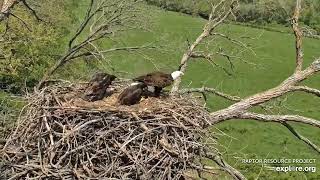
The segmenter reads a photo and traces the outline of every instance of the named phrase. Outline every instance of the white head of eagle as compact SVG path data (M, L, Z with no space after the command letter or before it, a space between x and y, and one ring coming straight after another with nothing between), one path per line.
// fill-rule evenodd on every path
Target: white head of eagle
M185 74L181 71L173 71L175 72L171 73L171 75L173 79L174 80L175 80L179 77Z

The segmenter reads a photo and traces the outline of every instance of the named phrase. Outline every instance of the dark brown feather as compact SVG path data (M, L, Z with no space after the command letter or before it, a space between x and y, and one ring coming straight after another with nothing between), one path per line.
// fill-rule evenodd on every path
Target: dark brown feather
M89 84L84 93L83 99L87 101L95 101L103 99L106 95L107 94L106 92L107 88L111 85L112 81L116 78L114 75L112 75L105 73L98 73L94 75L90 81Z
M131 86L123 90L123 91L118 97L118 102L122 105L132 105L137 103L141 100L144 90L142 89L146 86L143 84L139 84L137 85Z
M172 74L168 74L161 72L154 72L132 79L135 81L141 82L147 85L148 86L153 86L163 88L167 86L169 86L173 83L173 79L171 75Z

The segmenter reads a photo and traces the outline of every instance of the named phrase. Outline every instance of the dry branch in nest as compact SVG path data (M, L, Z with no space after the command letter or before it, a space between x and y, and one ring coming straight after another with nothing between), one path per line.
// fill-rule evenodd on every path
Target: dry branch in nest
M5 160L5 166L2 167L4 178L18 179L23 178L48 178L59 179L68 177L72 179L104 178L135 179L183 179L187 171L196 167L201 170L204 166L199 162L210 152L210 156L217 152L213 147L216 142L212 134L202 130L208 126L209 115L208 111L198 104L196 100L189 96L181 97L144 98L139 104L128 106L117 105L116 98L119 93L127 83L117 83L114 94L100 101L92 102L87 102L80 99L84 86L65 83L48 87L29 96L29 103L17 125L16 129L9 138L0 155Z

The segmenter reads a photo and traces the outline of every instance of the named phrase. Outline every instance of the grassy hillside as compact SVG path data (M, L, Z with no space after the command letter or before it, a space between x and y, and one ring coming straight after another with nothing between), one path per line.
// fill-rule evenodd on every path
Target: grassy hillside
M286 179L290 177L297 179L320 179L320 157L317 153L298 140L283 127L277 124L267 123L259 123L252 121L230 121L216 126L229 136L223 136L218 140L225 146L220 149L231 164L240 169L248 178L253 179L258 177L262 179ZM198 87L203 85L216 88L227 93L244 97L274 87L291 74L294 68L294 39L293 35L261 30L238 25L222 26L220 30L235 37L241 36L254 38L241 38L252 47L254 53L248 50L241 54L241 59L234 60L234 69L231 76L227 75L221 68L215 67L204 61L195 61L191 63L187 72L183 79L183 86ZM161 48L157 50L140 51L135 53L131 52L124 52L105 55L108 62L101 62L97 63L99 69L115 73L119 76L128 78L155 70L171 71L176 69L187 45L187 39L194 40L201 31L204 23L203 19L172 12L168 12L148 5L146 14L151 20L149 32L133 31L127 32L109 42L104 42L103 47L137 46L148 42L153 42ZM301 159L308 158L317 159L317 173L276 173L267 170L261 169L260 165L247 165L241 164L240 159L249 157L262 158L297 158ZM319 98L312 97L301 93L301 94L290 94L278 101L269 102L275 107L272 111L276 114L281 113L300 114L319 119L320 115L320 103ZM90 73L96 72L96 68L81 62L67 65L64 69L60 70L57 76L61 78L70 77L74 79L86 79ZM320 56L320 40L306 39L304 45L306 64L311 62L314 58ZM309 138L316 144L320 145L320 130L312 127L293 124L299 132ZM215 110L227 107L231 103L220 98L211 96L207 104L210 109ZM217 44L225 49L233 50L236 48L227 43L221 44L222 40L216 39L211 44ZM315 87L319 87L320 77L318 76L307 81L306 84ZM80 19L85 11L85 6L79 5L78 9L73 9L74 13ZM225 59L217 57L216 61L231 71ZM75 25L69 29L75 29ZM218 47L212 45L212 49Z

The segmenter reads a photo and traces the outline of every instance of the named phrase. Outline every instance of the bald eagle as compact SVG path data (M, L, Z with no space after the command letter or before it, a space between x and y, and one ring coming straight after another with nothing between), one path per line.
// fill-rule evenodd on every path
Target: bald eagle
M156 97L160 96L161 90L165 87L170 86L174 81L174 80L183 75L184 75L184 73L180 71L174 71L173 73L169 74L157 71L158 72L154 72L144 75L138 77L133 79L133 81L141 82L142 83L146 85L150 96L154 96Z
M138 103L141 99L144 93L146 85L142 83L132 83L128 88L124 89L120 95L118 96L118 100L119 104L124 105L132 105Z
M103 99L107 94L107 88L111 85L112 81L116 79L116 76L105 73L99 72L101 73L96 73L91 79L89 82L88 86L84 93L83 98L84 100L89 101L95 101Z

